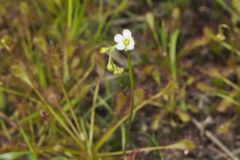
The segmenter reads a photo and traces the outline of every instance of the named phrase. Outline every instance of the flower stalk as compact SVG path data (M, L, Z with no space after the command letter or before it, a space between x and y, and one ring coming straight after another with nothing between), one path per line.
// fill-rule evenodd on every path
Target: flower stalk
M127 148L130 143L129 144L130 137L130 133L133 116L134 104L134 87L135 83L134 85L133 69L131 55L130 51L127 51L128 61L129 78L130 82L130 110L128 122L128 125L126 137L126 141L124 149L124 155L125 153Z
M114 36L114 40L116 43L114 46L110 47L103 47L100 49L100 53L103 54L108 53L109 55L109 57L107 67L108 71L113 73L117 75L122 73L124 70L124 68L122 67L117 66L113 61L112 54L113 54L115 49L120 51L124 51L127 55L128 59L128 66L130 86L130 110L128 120L126 135L126 139L125 143L123 147L123 152L125 155L126 151L126 150L129 144L130 138L130 133L133 116L134 108L134 86L133 67L132 65L131 52L129 52L135 48L135 43L134 39L130 30L126 29L124 29L122 33L123 34L117 34Z

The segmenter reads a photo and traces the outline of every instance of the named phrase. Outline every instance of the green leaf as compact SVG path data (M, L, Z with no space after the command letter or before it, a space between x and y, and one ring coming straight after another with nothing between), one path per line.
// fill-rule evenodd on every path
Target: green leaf
M156 43L158 44L159 42L158 36L156 31L155 22L154 14L152 12L148 12L146 15L146 21L153 35L153 37Z
M182 121L185 123L189 122L191 118L190 115L185 112L179 111L177 113L178 116L181 120Z
M24 140L28 147L31 152L29 155L31 158L31 160L37 160L37 156L30 142L30 139L28 135L27 135L22 127L20 127L20 132L23 137Z
M153 13L149 12L146 14L146 20L152 32L156 31L155 30L155 26L154 17Z
M234 121L236 118L236 117L233 118L227 121L220 125L217 129L217 133L220 134L225 134L229 132L232 126Z
M13 66L12 66L11 70L12 72L16 77L21 79L31 87L33 88L33 85L28 75L27 74L25 67L22 65L15 65Z
M109 49L108 47L103 47L101 48L100 49L100 53L102 54L106 53Z
M3 90L0 89L0 110L4 109L5 105L6 105L5 98L3 91Z
M170 60L172 75L174 80L178 79L177 78L177 62L176 57L177 47L177 43L180 31L179 29L178 29L174 31L171 36L170 41Z
M174 144L169 146L169 149L173 149L186 150L191 150L195 148L196 147L194 143L190 140L182 140Z
M24 156L25 155L31 154L31 152L25 151L21 151L19 152L11 152L0 154L0 159L5 160L16 160Z

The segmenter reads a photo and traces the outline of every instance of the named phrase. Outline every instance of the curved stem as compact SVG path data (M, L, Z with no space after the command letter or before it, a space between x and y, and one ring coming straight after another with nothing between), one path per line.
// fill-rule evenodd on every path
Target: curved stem
M117 123L109 127L108 128L104 134L97 140L94 147L94 151L96 151L97 152L102 146L111 136L129 117L129 114L126 114L118 120ZM135 107L133 112L136 113L140 110L145 106L152 103L164 95L169 93L173 89L174 85L174 82L172 81L168 83L165 88L164 88L158 93L152 96L147 99L144 100Z
M128 58L128 66L129 72L130 88L130 113L128 121L128 127L126 137L126 141L124 149L124 154L126 153L126 149L129 143L130 139L130 133L133 116L134 104L134 86L133 71L132 63L131 58L131 54L128 50L127 52Z

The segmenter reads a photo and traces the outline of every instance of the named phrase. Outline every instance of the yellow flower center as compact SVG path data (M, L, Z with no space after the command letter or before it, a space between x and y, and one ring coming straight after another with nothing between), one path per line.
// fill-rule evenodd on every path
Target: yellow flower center
M125 46L128 46L130 43L129 39L124 39L124 40L123 42Z

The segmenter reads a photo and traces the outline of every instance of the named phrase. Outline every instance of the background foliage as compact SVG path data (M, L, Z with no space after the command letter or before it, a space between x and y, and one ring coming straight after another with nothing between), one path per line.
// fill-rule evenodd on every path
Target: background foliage
M99 49L103 46L109 46L114 45L113 36L126 28L131 30L136 42L136 47L132 54L136 84L135 88L135 115L131 131L130 146L126 159L236 159L239 152L239 121L240 105L239 101L240 93L240 71L239 66L240 44L240 0L101 0L0 0L0 159L6 160L15 159L49 159L54 160L123 159L123 147L126 142L126 120L129 114L129 83L127 71L120 75L113 75L106 70L107 56L99 54ZM114 62L127 69L127 57L124 53L114 54Z

